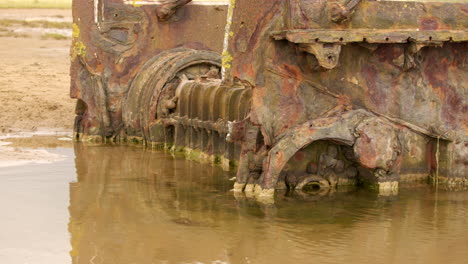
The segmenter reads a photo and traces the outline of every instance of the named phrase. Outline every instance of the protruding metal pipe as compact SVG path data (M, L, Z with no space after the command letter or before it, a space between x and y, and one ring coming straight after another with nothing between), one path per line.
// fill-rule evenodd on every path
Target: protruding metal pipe
M169 0L167 1L166 1L157 8L156 11L157 16L160 21L166 21L180 8L193 1L191 0Z

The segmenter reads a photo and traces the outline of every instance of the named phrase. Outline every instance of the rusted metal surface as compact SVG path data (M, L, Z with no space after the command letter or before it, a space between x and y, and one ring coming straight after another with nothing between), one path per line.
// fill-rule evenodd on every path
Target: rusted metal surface
M123 114L122 110L125 96L128 92L132 81L146 62L163 51L181 47L215 51L220 53L222 49L225 19L227 10L225 5L204 6L200 5L188 5L178 11L165 22L158 21L157 10L160 5L137 5L127 4L119 0L97 0L93 1L73 1L74 31L73 44L71 52L72 59L71 74L72 79L71 90L71 96L82 101L81 105L86 106L87 111L79 110L75 131L89 136L114 137L124 133ZM201 33L199 25L214 25L205 27Z
M445 41L450 43L467 41L468 37L465 31L461 30L428 30L420 31L417 29L395 30L372 30L368 29L336 30L331 30L319 29L317 30L295 30L279 32L273 32L272 37L276 40L286 40L299 45L300 49L314 55L321 66L327 69L332 69L337 66L342 45L353 43L381 44L398 43L410 44L407 50L411 48L415 51L411 54L407 52L408 56L413 56L422 48L428 46L434 46L441 47Z
M291 42L300 44L315 43L341 43L345 44L354 42L377 43L381 44L390 43L403 43L414 42L418 44L435 45L441 45L445 42L460 42L467 41L466 31L462 30L428 30L420 31L417 29L393 30L350 29L344 30L335 30L316 29L312 30L295 30L279 32L275 32L271 35L277 40L285 39Z
M382 189L397 189L400 182L431 179L450 184L467 184L468 140L467 66L468 34L468 4L451 2L323 0L243 0L219 2L205 1L150 1L140 6L128 1L97 0L92 4L74 4L74 17L79 34L75 34L72 52L72 97L80 99L75 129L80 140L97 136L103 140L140 141L149 145L185 151L190 157L237 166L236 191L268 197L278 188L303 188L314 184L326 189L368 182Z

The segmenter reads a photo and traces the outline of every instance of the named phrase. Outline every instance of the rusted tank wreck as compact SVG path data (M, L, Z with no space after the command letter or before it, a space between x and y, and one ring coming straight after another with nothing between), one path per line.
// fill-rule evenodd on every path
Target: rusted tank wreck
M74 24L71 75L71 97L77 99L75 134L77 140L139 142L153 147L181 151L194 158L236 168L237 178L234 189L267 197L273 195L275 189L286 188L297 189L312 185L328 188L367 182L383 190L397 189L400 182L433 180L450 185L468 185L467 167L468 157L467 50L468 4L463 1L389 1L367 0L232 0L228 1L180 0L165 1L75 0L73 4Z

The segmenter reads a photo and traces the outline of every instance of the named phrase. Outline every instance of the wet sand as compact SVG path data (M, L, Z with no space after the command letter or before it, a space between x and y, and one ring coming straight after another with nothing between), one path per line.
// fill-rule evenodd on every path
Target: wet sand
M74 100L69 98L69 52L70 40L43 39L43 34L51 29L11 27L1 26L0 39L0 134L23 131L71 131L74 118ZM37 20L59 19L65 21L71 21L71 10L28 10L0 9L0 21L5 19L24 20L39 19Z
M71 133L74 120L74 101L69 96L69 52L70 40L44 39L44 35L52 32L64 34L65 37L71 34L71 29L63 29L32 27L25 27L15 24L10 26L6 21L49 21L71 23L71 10L15 9L0 9L0 139L11 138L17 142L19 137L23 137L23 147L32 147L25 142L34 134L53 135L61 133L66 136ZM59 161L62 157L43 150L25 149L0 141L0 167L17 166L34 163L49 163Z
M66 148L73 148L72 139L70 133L65 133L61 134L53 133L46 134L45 132L37 133L17 133L13 135L8 135L0 136L0 170L7 167L22 166L32 164L49 164L64 160L64 156L53 153L45 149Z

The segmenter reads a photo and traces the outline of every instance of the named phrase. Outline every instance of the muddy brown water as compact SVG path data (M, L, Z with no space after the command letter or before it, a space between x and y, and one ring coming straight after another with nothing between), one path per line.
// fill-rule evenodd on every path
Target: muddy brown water
M133 146L89 146L75 143L74 148L60 147L47 150L66 156L65 160L50 164L35 164L0 169L0 263L146 264L181 263L250 263L255 264L282 263L468 263L468 191L449 192L426 186L403 189L395 196L382 196L363 190L330 193L322 196L287 195L279 192L274 205L265 205L244 197L235 197L231 191L233 175L218 168L193 162L161 152L144 150Z

